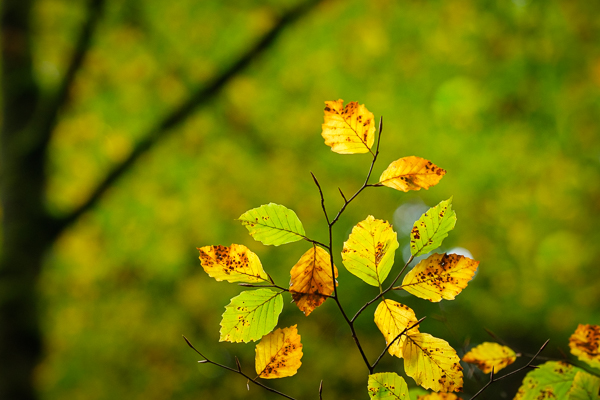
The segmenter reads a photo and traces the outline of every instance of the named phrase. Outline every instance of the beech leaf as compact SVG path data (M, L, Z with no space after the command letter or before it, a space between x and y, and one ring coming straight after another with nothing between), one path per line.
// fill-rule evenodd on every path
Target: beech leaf
M322 135L325 140L325 144L331 147L331 150L340 154L348 154L365 153L369 152L374 142L375 127L373 114L367 110L364 105L359 105L358 102L350 102L344 107L342 98L336 101L325 101L326 106L324 110L324 122L322 125Z
M573 384L568 393L568 400L596 400L600 399L600 378L597 377L582 371L578 371L574 377Z
M516 361L516 355L514 351L508 347L492 342L485 342L471 349L468 353L463 356L462 361L476 365L481 370L485 373L491 373L492 369L496 373Z
M417 400L461 400L458 396L453 393L445 393L441 392L439 393L431 393L426 395L418 396Z
M456 214L451 208L452 197L431 208L416 221L413 227L410 235L411 239L410 243L411 253L415 257L429 252L439 247L444 239L448 236L448 232L452 230L456 223Z
M268 277L263 268L258 256L243 245L232 244L229 248L221 245L198 248L201 264L207 274L219 281L225 280L231 283L236 282L242 282L251 283L268 281Z
M370 285L376 286L380 286L389 274L394 262L394 255L395 251L399 246L397 239L397 234L393 230L391 225L386 221L376 219L372 216L368 216L366 219L358 223L353 229L348 240L344 244L342 252L342 258L344 265L350 272Z
M524 379L514 399L515 400L535 400L558 399L566 399L576 374L582 370L566 363L550 361L529 372Z
M251 291L245 291L230 300L232 301L225 307L226 311L222 316L220 334L220 341L237 342L244 342L255 341L259 339L264 335L272 331L277 324L278 318L283 308L282 294L269 289L260 289Z
M394 340L396 341L390 346L388 350L391 355L402 358L402 348L408 334L419 333L418 326L414 327L397 339L396 338L406 329L418 322L416 317L414 311L407 306L392 300L386 299L379 304L375 312L375 323L383 335L387 344Z
M266 245L273 245L277 246L305 239L305 231L301 222L295 212L281 205L272 203L249 210L239 217L239 221L247 228L251 236L256 240L261 242Z
M419 190L422 188L426 189L437 184L442 178L445 175L446 171L427 160L416 156L409 156L397 160L391 163L385 171L381 175L379 183L392 188L405 192L412 190Z
M585 362L592 367L600 369L600 326L596 325L589 325L579 324L575 332L571 336L569 340L569 345L572 354L578 357L578 359Z
M295 264L291 271L291 277L289 290L295 303L302 312L307 316L316 308L322 304L334 291L330 256L322 247L314 246L303 254L299 261ZM334 264L335 278L338 276L338 271Z
M368 391L370 399L385 400L409 400L408 388L404 379L395 373L391 372L384 373L380 373L369 375L368 382Z
M466 287L473 276L479 264L479 262L461 255L453 254L438 254L436 253L421 261L410 271L406 275L400 288L418 297L434 302L439 302L442 298L448 300L452 300Z
M271 379L287 377L295 375L302 364L300 360L303 356L301 338L297 330L297 324L288 328L278 329L264 336L256 347L255 366L256 371L259 377L266 379Z

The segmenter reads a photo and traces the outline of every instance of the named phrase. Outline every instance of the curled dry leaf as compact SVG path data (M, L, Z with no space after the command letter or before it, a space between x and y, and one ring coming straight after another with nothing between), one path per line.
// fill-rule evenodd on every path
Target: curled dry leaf
M477 269L479 262L461 255L453 254L433 254L426 259L421 261L406 275L400 288L418 297L434 302L439 302L442 298L448 300L453 300L468 284Z
M514 351L507 346L503 346L497 343L489 342L485 342L470 350L468 353L463 356L462 361L469 363L474 364L485 373L490 373L493 369L495 374L496 373L507 366L513 363L516 359L516 355Z
M407 306L392 300L386 299L379 304L375 312L375 323L383 335L387 344L394 340L396 341L390 346L388 350L391 355L402 358L402 348L408 334L419 333L418 326L416 326L397 339L396 338L406 329L418 322L416 317L414 311Z
M589 325L579 324L576 330L570 338L569 341L569 346L573 355L577 356L579 360L583 361L595 368L600 368L600 326L596 325Z
M296 324L288 328L278 329L264 336L260 342L256 347L255 366L256 371L259 377L266 379L271 379L294 376L301 365L301 359L303 355L302 348L301 337L298 333Z
M225 280L229 282L242 282L251 283L268 281L268 277L263 268L258 256L243 245L232 244L229 248L221 245L198 248L201 264L207 274L219 281Z
M349 102L344 108L342 98L337 101L325 101L326 106L324 110L324 122L322 125L322 135L325 140L325 144L331 147L332 151L341 154L348 154L365 153L369 152L373 144L375 131L374 118L373 114L367 110L364 105L360 105L356 102Z
M334 291L330 256L323 248L314 246L303 254L299 261L294 266L291 271L290 292L294 301L300 310L307 316L316 308L322 304ZM338 276L338 271L334 264L335 278Z
M412 190L419 190L422 188L426 189L437 184L442 178L445 175L446 171L427 160L416 156L409 156L397 160L391 163L385 171L381 175L379 183L392 188L405 192Z

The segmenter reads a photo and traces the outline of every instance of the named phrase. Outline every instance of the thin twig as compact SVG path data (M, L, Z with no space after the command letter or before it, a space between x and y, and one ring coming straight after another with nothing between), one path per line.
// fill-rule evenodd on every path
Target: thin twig
M323 384L323 380L321 380L319 387L319 400L322 400L322 394Z
M289 289L275 284L264 284L244 283L238 283L238 285L243 287L260 288L275 288L279 289L283 291L289 292Z
M423 317L411 326L406 328L391 341L384 349L372 366L373 370L375 369L375 368L382 358L393 344L404 334L408 331L419 325L426 317Z
M188 339L184 335L183 337L184 339L190 348L191 348L202 357L205 359L198 362L205 363L209 363L217 366L224 369L240 375L245 377L248 381L253 383L258 386L262 387L262 388L278 395L286 398L292 400L296 400L296 399L286 394L276 390L263 384L259 381L253 379L242 371L241 365L237 357L235 358L237 367L236 369L220 364L209 359L194 347Z

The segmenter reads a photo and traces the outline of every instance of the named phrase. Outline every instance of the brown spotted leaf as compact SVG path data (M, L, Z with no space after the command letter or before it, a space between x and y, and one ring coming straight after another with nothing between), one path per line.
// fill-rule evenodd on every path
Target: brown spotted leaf
M571 387L576 374L582 370L573 366L563 362L558 362L550 361L529 372L524 379L514 399L515 400L548 400L567 399L567 394Z
M410 400L408 388L404 378L392 372L383 372L385 373L370 374L368 380L368 388L369 398L372 400Z
M454 349L445 341L425 333L409 334L404 342L403 349L404 367L406 374L414 379L417 384L424 388L436 391L451 392L462 391L463 383L463 379L462 368L459 364L460 360Z
M419 190L422 188L426 189L437 184L442 178L445 175L446 171L427 160L416 156L409 156L397 160L391 163L385 171L381 175L379 183L392 188L402 191L407 192L411 190Z
M485 373L490 373L493 368L494 374L512 363L516 360L516 355L514 351L507 346L503 346L497 343L489 342L485 342L470 350L468 353L463 356L462 361L469 363L474 364Z
M407 306L392 300L386 299L379 304L375 312L375 323L383 335L387 344L395 340L388 350L391 355L402 358L402 347L406 339L406 335L404 334L398 338L396 338L408 328L414 325L418 321L413 310ZM409 331L410 334L419 332L417 325Z
M255 366L256 371L259 377L266 379L272 379L286 377L295 375L301 364L301 359L303 354L302 349L301 337L298 333L296 324L288 328L278 329L264 336L260 342L256 347Z
M314 246L303 254L299 261L294 266L291 271L290 292L294 301L300 310L307 316L316 308L322 304L334 291L330 256L323 248ZM335 278L338 276L338 271L334 264Z
M448 300L452 300L466 287L473 276L479 264L479 262L463 256L455 254L433 254L426 259L419 262L405 277L402 284L398 289L403 289L416 296L434 302L439 302L442 298Z
M229 248L221 245L198 248L201 264L207 274L219 281L254 283L268 281L268 277L263 268L258 256L243 245L232 244Z
M439 247L450 231L454 228L457 219L455 211L452 208L452 197L431 208L420 217L415 223L410 235L410 242L411 254L415 257L429 252Z
M569 340L569 346L573 355L577 356L579 360L583 361L595 368L600 368L600 326L596 325L586 325L580 324Z
M364 105L360 105L356 102L350 102L344 107L342 98L337 101L325 101L326 106L324 112L324 122L322 125L322 135L325 140L325 144L331 147L332 151L341 154L348 154L365 153L369 152L373 144L375 131L374 118L373 114L367 110Z

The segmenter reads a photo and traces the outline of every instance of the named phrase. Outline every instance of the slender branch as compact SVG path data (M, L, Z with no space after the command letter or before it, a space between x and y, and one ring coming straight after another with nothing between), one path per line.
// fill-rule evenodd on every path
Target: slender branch
M415 323L409 327L406 328L391 341L385 348L374 363L371 368L375 368L382 358L393 344L404 334L408 331L419 325L426 317L423 317Z
M238 283L239 286L257 288L277 288L283 291L289 292L289 289L275 284L263 284L243 283Z
M247 69L250 64L271 46L286 28L306 14L323 0L308 0L285 14L280 19L259 41L227 68L202 87L198 89L188 98L159 121L145 134L132 151L122 162L112 168L91 193L87 200L69 214L60 219L60 230L67 228L83 214L95 206L113 184L129 171L142 155L151 149L161 140L190 117L197 109L213 100L232 79Z
M187 338L183 336L184 339L190 348L191 348L203 358L205 359L198 362L203 363L209 363L217 366L224 369L240 375L248 379L248 381L253 383L256 385L261 387L266 390L279 395L279 396L284 397L291 400L296 400L296 399L288 395L274 389L263 384L259 381L253 379L242 371L241 365L237 357L235 357L237 369L232 368L227 366L213 361L209 359L203 354L195 348Z
M520 368L511 372L496 378L494 375L494 371L491 372L489 381L473 396L469 399L472 400L479 396L483 391L493 383L506 378L523 370L527 368L538 368L531 365L532 363L538 356L547 345L551 339L548 339L540 348L536 354L531 358L527 364Z
M321 380L319 387L319 400L322 400L322 394L323 384L323 380Z

